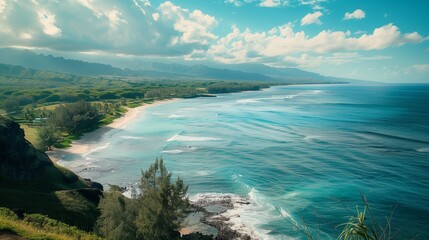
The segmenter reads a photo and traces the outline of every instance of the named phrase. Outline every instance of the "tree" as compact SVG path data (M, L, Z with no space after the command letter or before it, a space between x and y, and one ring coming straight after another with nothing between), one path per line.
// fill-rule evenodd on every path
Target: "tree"
M171 183L171 175L167 170L162 159L156 159L154 164L149 167L149 169L142 173L140 188L141 192L138 199L139 203L137 221L136 219L137 233L145 239L150 240L177 239L179 235L181 224L185 216L185 211L189 206L189 201L186 195L188 187L184 183L182 179L178 178L175 183Z
M99 208L101 212L101 214L96 223L95 227L95 231L101 236L107 239L118 240L131 240L136 239L136 228L135 221L137 213L136 208L135 200L124 197L117 186L111 186L109 192L105 194L104 198L102 198L99 204Z
M38 136L40 149L45 150L51 150L53 145L60 140L60 134L57 128L53 125L51 124L47 124L49 125L40 128L38 132Z
M65 105L61 105L55 109L54 114L54 121L57 126L61 129L66 131L70 134L74 134L81 133L96 126L100 118L100 117L97 111L97 108L90 103L82 101L78 102Z

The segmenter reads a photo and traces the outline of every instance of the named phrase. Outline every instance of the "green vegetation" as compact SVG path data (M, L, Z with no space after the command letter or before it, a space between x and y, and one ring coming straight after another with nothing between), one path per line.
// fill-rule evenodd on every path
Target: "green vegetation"
M0 231L6 231L12 233L30 240L50 239L55 240L73 240L77 239L86 240L93 240L102 239L97 236L60 222L39 214L25 214L21 220L15 213L6 208L0 208Z
M377 221L373 214L365 195L361 194L361 197L364 204L364 210L362 211L359 210L358 206L356 206L356 216L350 216L348 222L338 225L338 227L343 227L343 230L339 234L337 240L389 240L396 239L395 237L399 231L392 232L391 220L392 220L394 209L391 213L390 217L386 217L386 222L384 226L380 225ZM317 233L316 238L314 233L306 223L302 219L302 227L296 222L283 215L280 210L277 209L282 216L284 220L288 222L293 228L297 230L302 234L305 239L310 240L320 239L320 232ZM365 217L367 212L369 212L370 216L369 218Z
M82 179L72 172L64 168L57 166L43 153L37 150L24 139L24 135L18 124L10 120L0 116L0 157L0 206L12 209L21 209L28 213L40 213L85 230L91 230L99 214L97 207L101 192L93 182Z
M65 105L61 105L55 109L50 120L58 129L66 132L69 134L78 134L87 131L96 127L100 119L100 115L98 113L97 108L90 103L81 101Z
M144 239L152 240L161 239L173 239L178 237L178 232L181 228L181 224L185 216L185 211L189 206L189 202L186 196L188 187L184 183L182 179L178 178L175 183L171 183L171 174L167 171L162 158L160 160L156 159L155 163L152 165L142 174L140 186L141 193L139 197L139 203L138 214L136 222L138 233L142 235Z
M247 82L243 83L231 82L219 82L211 84L207 87L207 92L215 94L220 93L233 92L248 91L252 91L261 90L261 88L265 88L269 87L268 85L264 85L260 83L251 83Z
M357 212L356 216L351 216L348 222L340 225L344 227L338 238L344 240L388 240L393 239L398 232L392 232L391 226L390 222L391 222L392 215L388 218L386 218L386 225L383 227L382 225L378 224L373 215L370 207L365 195L361 195L363 201L365 206L363 211L360 211L358 207L356 207ZM368 211L371 218L367 219L366 214ZM368 219L370 222L368 223Z
M123 105L141 103L146 99L159 99L196 97L208 93L224 93L245 90L256 90L267 87L270 84L264 83L257 83L225 81L201 80L170 80L166 79L158 80L152 80L141 77L127 78L128 77L103 78L76 76L67 74L36 70L15 66L0 64L0 107L13 116L22 116L22 112L27 108L39 108L48 105L63 103L71 103L79 101L96 102L94 101L113 102L123 101Z
M39 146L37 147L40 149L47 150L51 150L53 145L57 143L60 139L60 135L57 128L55 126L51 125L47 125L40 128L39 127L38 136L38 142Z
M156 159L155 163L150 166L145 172L142 172L140 187L140 194L132 199L127 199L119 192L117 187L111 187L110 191L101 201L99 206L101 211L101 215L96 224L96 230L100 235L110 239L144 239L149 240L176 239L180 238L179 232L185 216L185 212L189 206L189 202L186 196L187 187L179 177L173 184L171 181L171 175L167 170L162 159Z
M137 215L137 210L136 201L128 198L124 197L118 188L115 189L113 185L101 200L99 206L101 214L95 225L95 230L99 235L112 240L131 240L136 239L137 233L137 228L135 222Z
M176 98L190 98L212 94L224 93L251 90L258 90L268 87L270 84L260 82L199 80L187 80L149 79L141 77L87 77L32 69L16 66L0 64L0 111L22 124L26 124L25 130L29 140L41 149L46 150L54 146L58 148L69 147L72 140L78 139L81 134L93 130L99 126L111 123L114 119L119 117L126 111L125 107L136 107L154 100Z

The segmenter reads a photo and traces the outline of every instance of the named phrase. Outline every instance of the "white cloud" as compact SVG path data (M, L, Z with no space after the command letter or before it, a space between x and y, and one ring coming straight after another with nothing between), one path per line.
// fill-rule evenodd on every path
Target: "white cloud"
M32 39L32 35L29 33L24 32L20 34L20 37L23 39Z
M159 13L153 13L152 16L155 21L158 21L159 17Z
M356 9L355 11L351 13L347 12L346 11L344 18L342 19L346 20L357 19L361 19L365 18L366 14L363 10L359 9Z
M299 4L302 5L307 5L311 6L313 10L322 10L324 9L321 4L324 2L326 2L329 0L299 0Z
M311 66L325 63L340 64L355 61L386 59L386 56L371 56L375 51L407 44L417 44L429 39L416 32L402 33L396 25L389 24L370 30L353 34L349 31L340 31L326 30L310 34L304 31L296 31L292 23L257 32L233 26L230 32L220 37L213 32L218 23L217 19L199 10L183 8L169 1L163 3L158 6L153 6L147 1L138 0L132 1L98 0L62 1L39 0L38 4L30 1L10 1L0 17L0 47L15 46L24 46L30 48L43 48L60 51L123 55L182 57L186 59L206 59L229 63L259 62L275 66L285 65L300 66ZM302 23L317 23L323 14L316 14ZM255 0L254 5L260 4L261 0ZM364 53L370 51L369 55Z
M119 1L113 0L89 0L67 1L37 0L39 1L10 1L6 9L0 17L0 47L15 46L21 46L50 49L60 51L92 52L120 54L154 56L184 56L196 51L206 51L209 44L218 37L211 31L217 24L217 20L212 16L206 14L199 10L189 10L176 5L168 1L164 2L158 7L153 7L148 0Z
M143 15L147 14L146 13L146 11L144 9L145 3L141 1L135 0L133 0L134 5L138 8ZM150 7L150 2L149 5Z
M323 55L335 54L336 57L351 53L349 52L382 50L391 47L395 47L407 44L416 44L426 40L416 32L404 34L400 32L398 27L390 24L374 29L371 34L364 34L360 36L351 35L350 32L324 30L313 36L309 36L303 31L295 32L291 23L262 32L253 32L249 29L242 31L236 27L233 27L231 32L226 36L218 40L208 51L209 58L228 63L260 62L269 64L291 62L300 63L312 61L317 62L317 58L327 58Z
M236 7L240 7L246 4L257 2L260 2L256 5L258 6L263 7L280 7L287 6L293 1L299 1L297 0L224 0L225 3L234 5Z
M418 65L414 65L413 68L419 72L424 73L429 73L429 64L416 64Z
M123 23L125 24L128 23L125 19L122 18L122 13L115 9L113 10L107 11L104 13L105 15L108 19L111 27L115 28L116 27L120 24Z
M319 18L324 14L319 11L316 12L308 14L301 19L301 24L302 26L312 24L322 24L322 23Z
M0 13L4 13L3 12L7 5L5 0L0 0Z
M262 0L260 4L259 5L259 6L266 7L276 7L280 5L280 0Z
M259 6L264 7L275 7L284 6L288 5L288 1L280 0L261 0L261 3L260 1Z
M55 36L60 36L62 31L62 30L55 25L55 15L45 11L41 11L37 13L39 18L40 23L41 23L43 28L43 32L48 35Z
M237 7L239 7L243 5L243 4L244 3L239 0L225 0L225 3L228 3L233 5Z
M183 34L177 39L183 43L198 43L204 45L208 45L210 40L218 38L212 33L208 30L218 24L215 18L209 15L205 14L199 10L190 11L187 9L183 9L179 7L168 1L161 4L159 8L161 16L173 21L174 29Z

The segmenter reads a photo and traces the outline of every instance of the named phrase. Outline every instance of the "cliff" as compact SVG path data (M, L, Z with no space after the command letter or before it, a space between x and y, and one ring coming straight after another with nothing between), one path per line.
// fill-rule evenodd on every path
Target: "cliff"
M97 218L99 213L97 208L99 200L102 195L102 187L100 184L83 179L69 170L54 164L45 153L39 151L32 146L25 138L24 133L19 124L4 117L0 116L0 207L15 209L20 212L29 213L40 213L68 224L76 226L84 230L91 230Z
M34 179L40 176L45 168L53 165L48 156L34 148L24 137L24 131L20 128L18 123L9 120L4 117L0 116L0 176L5 179L14 180Z

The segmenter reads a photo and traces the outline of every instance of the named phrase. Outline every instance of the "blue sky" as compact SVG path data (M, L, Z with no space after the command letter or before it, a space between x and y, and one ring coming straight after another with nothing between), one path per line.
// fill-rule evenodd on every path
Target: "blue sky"
M136 59L183 62L192 64L218 62L227 64L242 63L260 63L275 67L294 67L332 76L390 82L429 82L429 1L425 0L270 0L115 0L28 0L24 1L0 0L0 47L14 47L29 48L39 52L46 52L85 59L111 59L118 58L130 60Z

